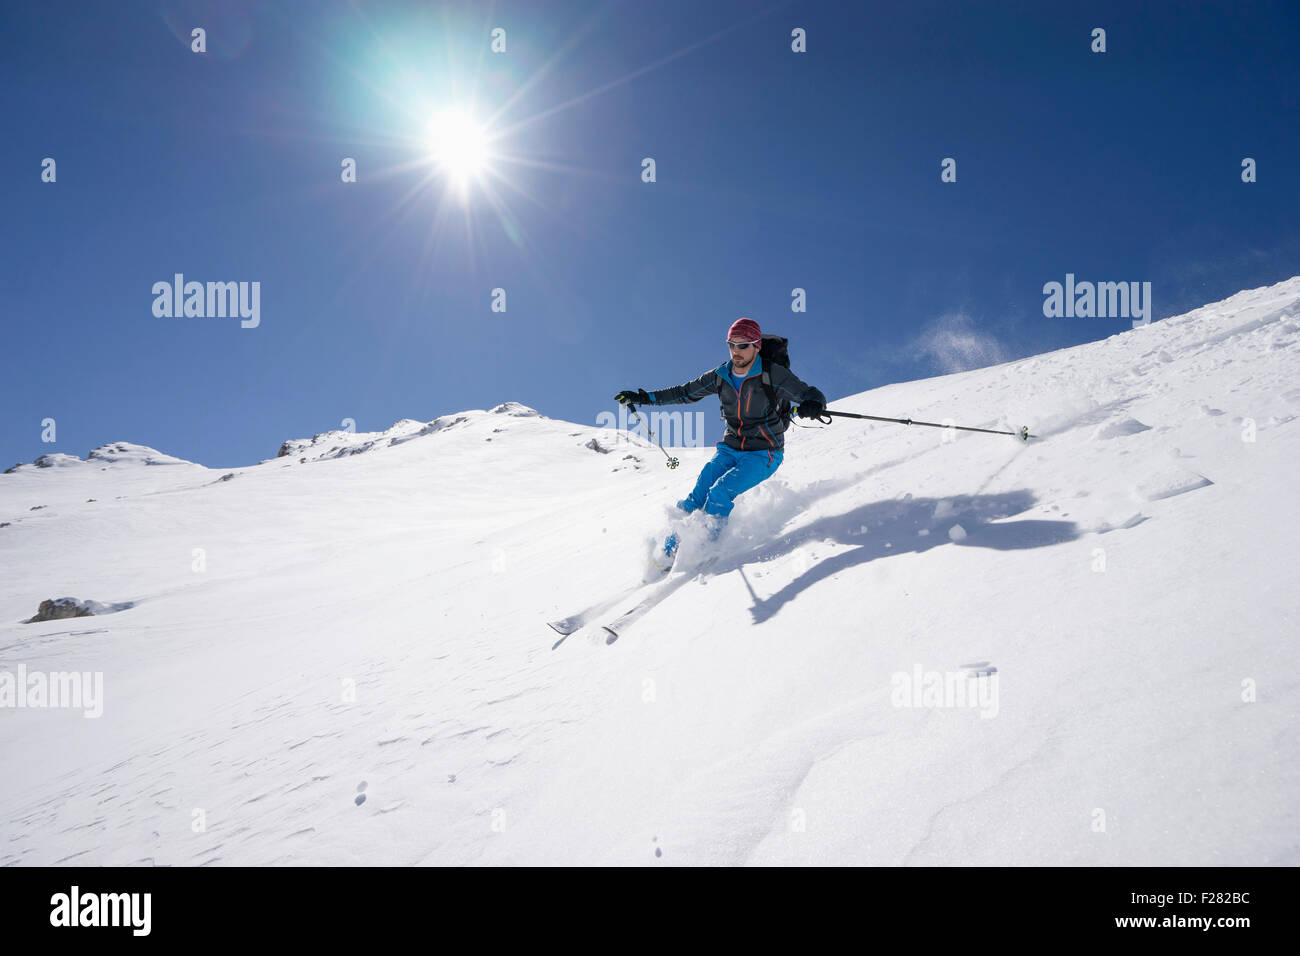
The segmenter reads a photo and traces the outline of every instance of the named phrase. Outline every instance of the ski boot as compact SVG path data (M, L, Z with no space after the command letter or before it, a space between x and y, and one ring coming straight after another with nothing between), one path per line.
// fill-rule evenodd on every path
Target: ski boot
M655 567L664 572L671 570L675 559L679 541L676 531L669 533L662 545L656 548L653 558Z

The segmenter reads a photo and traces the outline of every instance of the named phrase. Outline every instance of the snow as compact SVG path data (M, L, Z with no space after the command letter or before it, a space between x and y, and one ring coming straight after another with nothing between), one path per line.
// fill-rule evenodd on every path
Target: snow
M168 455L150 447L127 442L116 442L103 445L91 450L85 460L65 453L52 453L40 456L31 464L19 463L5 473L18 473L32 469L57 468L85 468L93 466L105 467L118 464L169 465L193 465L194 463Z
M675 472L651 444L604 429L553 420L514 402L363 434L344 429L284 443L282 454L246 468L210 469L121 441L80 458L55 452L0 477L0 673L102 673L102 712L34 706L0 708L0 864L966 864L1300 864L1300 759L1293 554L1300 523L1292 470L1300 459L1300 277L1090 344L974 371L888 386L831 402L844 411L1011 430L1027 423L1035 440L850 421L790 431L786 460L774 478L742 496L706 573L688 575L611 646L593 625L559 644L545 624L640 582L646 550L712 450L680 448ZM123 611L25 625L43 600L66 595ZM681 545L688 565L708 547L694 532Z

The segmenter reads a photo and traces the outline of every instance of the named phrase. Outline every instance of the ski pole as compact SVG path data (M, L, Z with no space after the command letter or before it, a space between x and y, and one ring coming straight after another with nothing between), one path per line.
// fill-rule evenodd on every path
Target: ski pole
M824 414L837 417L895 423L906 425L919 425L931 427L948 428L993 434L1011 435L1025 441L1032 437L1038 437L1029 434L1027 426L1022 426L1018 432L1004 431L964 426L918 421L909 419L891 418L834 411L827 409Z
M650 429L647 422L644 421L638 413L634 405L628 403L627 407L631 415L639 422L645 426L648 434L653 438L660 449L665 454L667 467L671 469L677 468L680 463L676 457L670 456L664 448L659 440Z

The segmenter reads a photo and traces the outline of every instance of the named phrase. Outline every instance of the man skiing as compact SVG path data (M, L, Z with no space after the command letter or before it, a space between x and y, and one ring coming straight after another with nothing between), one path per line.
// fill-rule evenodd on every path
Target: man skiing
M703 508L710 540L716 540L733 508L735 498L772 475L783 461L784 431L789 421L781 415L780 400L782 396L796 406L800 418L821 418L826 402L822 392L800 380L784 366L769 362L765 369L760 353L763 337L757 322L742 317L730 326L727 339L731 360L687 383L651 392L640 389L620 391L614 399L624 405L664 405L696 402L708 394L718 394L727 428L713 458L704 466L691 493L676 506L687 515ZM662 549L663 560L671 561L679 543L675 532L668 535Z

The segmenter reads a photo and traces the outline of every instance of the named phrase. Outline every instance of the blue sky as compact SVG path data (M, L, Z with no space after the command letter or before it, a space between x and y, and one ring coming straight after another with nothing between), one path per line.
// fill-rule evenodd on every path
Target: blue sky
M517 400L553 417L593 424L620 388L676 385L725 360L724 332L742 314L790 338L794 370L831 397L1103 338L1131 326L1127 318L1044 318L1042 285L1065 279L1151 282L1155 320L1299 273L1300 9L1293 3L789 3L739 2L299 3L155 2L6 4L0 14L3 114L3 373L0 467L56 450L81 455L106 441L133 441L219 468L273 457L281 442L354 422L359 431ZM188 280L260 282L260 325L244 329L237 318L155 317L153 286L178 272ZM429 118L451 107L489 124L493 169L461 199L430 159ZM207 29L207 53L190 52L192 26ZM1107 53L1090 52L1092 28L1106 29ZM340 182L344 157L357 160L357 183ZM1242 158L1256 159L1258 182L1241 182ZM943 158L957 160L957 182L940 182ZM493 28L505 29L506 53L489 51ZM791 52L793 28L806 30L807 53ZM655 159L657 182L641 182L642 158ZM807 312L790 311L792 289L805 289ZM56 182L41 182L43 158L56 160ZM57 442L41 442L44 418L56 420ZM492 312L492 289L506 290L506 312ZM699 406L717 432L716 401Z

